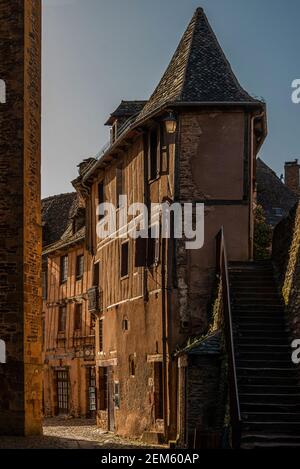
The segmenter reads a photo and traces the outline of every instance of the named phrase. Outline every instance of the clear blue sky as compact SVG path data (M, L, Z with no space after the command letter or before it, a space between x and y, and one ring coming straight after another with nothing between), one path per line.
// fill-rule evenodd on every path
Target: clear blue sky
M73 190L70 181L77 176L77 165L83 158L95 155L108 139L108 129L102 124L122 99L147 99L154 89L166 67L196 7L202 6L241 84L253 95L263 97L268 105L269 134L261 152L261 157L280 175L285 160L300 156L300 104L296 105L291 102L291 82L296 78L300 78L300 0L102 0L43 0L43 92L42 131L42 191L44 196Z

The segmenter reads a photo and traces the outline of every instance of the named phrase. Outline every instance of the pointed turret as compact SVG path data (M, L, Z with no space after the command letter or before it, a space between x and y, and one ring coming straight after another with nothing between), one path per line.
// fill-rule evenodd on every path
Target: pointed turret
M139 118L143 118L166 105L173 103L251 103L257 102L241 86L232 70L230 65L223 52L202 8L198 8L194 14L167 69L154 92L140 114Z

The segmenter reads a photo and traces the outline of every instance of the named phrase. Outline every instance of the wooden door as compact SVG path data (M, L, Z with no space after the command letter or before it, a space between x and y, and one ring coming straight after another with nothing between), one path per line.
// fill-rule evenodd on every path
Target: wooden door
M115 429L115 406L114 385L114 377L113 368L111 365L108 369L107 389L108 399L108 430L113 432Z

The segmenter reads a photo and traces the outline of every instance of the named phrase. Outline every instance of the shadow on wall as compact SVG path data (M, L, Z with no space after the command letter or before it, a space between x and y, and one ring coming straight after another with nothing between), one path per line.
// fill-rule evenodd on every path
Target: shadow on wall
M4 340L0 340L0 363L5 364L6 362L6 346Z
M300 203L297 203L290 212L287 218L283 219L277 226L274 231L273 240L273 246L272 257L278 278L280 288L285 305L292 336L294 338L300 338Z

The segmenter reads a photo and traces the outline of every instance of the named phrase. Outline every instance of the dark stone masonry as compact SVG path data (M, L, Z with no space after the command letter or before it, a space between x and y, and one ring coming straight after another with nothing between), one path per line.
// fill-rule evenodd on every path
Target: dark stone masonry
M6 82L6 104L0 103L0 339L5 341L7 354L5 364L0 364L0 434L22 435L41 434L41 407L42 385L41 354L41 230L40 207L40 136L41 28L41 2L37 0L0 0L0 78Z

